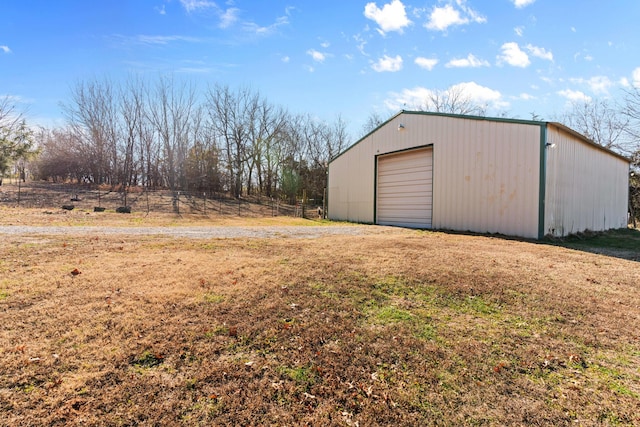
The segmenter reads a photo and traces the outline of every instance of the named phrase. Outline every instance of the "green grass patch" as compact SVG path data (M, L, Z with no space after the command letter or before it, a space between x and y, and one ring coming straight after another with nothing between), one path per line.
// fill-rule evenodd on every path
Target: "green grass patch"
M278 368L279 372L297 383L309 386L314 384L316 380L315 372L311 366L291 367L282 366Z
M434 341L438 338L437 331L435 326L428 323L422 321L417 327L414 335L418 338L428 341Z
M144 368L150 368L158 366L163 363L164 359L163 355L155 353L148 351L144 351L139 357L135 358L131 361L131 364L137 367Z
M619 395L632 397L638 399L640 395L632 390L623 383L624 380L628 380L627 376L618 370L600 365L595 365L593 368L597 373L606 383L612 391Z
M204 301L208 303L217 304L222 302L226 299L225 298L224 296L215 294L208 293L203 295L203 297Z
M618 229L604 232L585 232L572 235L555 242L561 246L578 249L608 249L632 251L640 253L640 230L630 229Z
M0 290L0 301L2 301L8 298L9 297L9 293L8 292L4 290Z
M383 306L374 306L369 308L366 313L368 318L374 321L374 323L386 325L395 323L410 322L415 318L410 311L390 305L385 305Z

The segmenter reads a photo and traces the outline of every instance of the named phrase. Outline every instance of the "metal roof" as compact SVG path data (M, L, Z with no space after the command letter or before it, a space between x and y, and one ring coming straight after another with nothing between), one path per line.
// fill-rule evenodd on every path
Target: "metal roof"
M368 133L330 160L330 164L334 160L342 155L358 144L376 131L403 114L414 115L437 116L473 120L500 122L540 126L546 126L551 125L560 129L570 134L585 143L592 146L597 149L619 158L631 164L630 159L620 154L597 143L578 132L558 122L528 120L509 118L504 118L470 115L455 114L435 112L402 110Z

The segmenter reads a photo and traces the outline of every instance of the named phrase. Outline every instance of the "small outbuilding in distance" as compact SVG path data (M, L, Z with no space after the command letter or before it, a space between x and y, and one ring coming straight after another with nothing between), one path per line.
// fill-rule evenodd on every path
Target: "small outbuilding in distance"
M577 132L559 123L407 111L401 111L333 159L329 164L328 181L328 218L335 220L426 229L438 229L500 234L538 239L547 235L563 236L588 230L597 231L627 227L629 159L596 144Z

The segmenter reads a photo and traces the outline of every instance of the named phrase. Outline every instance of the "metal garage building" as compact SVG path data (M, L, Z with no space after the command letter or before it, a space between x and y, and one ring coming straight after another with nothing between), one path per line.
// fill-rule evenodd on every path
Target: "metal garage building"
M629 160L596 144L559 123L402 111L333 159L329 165L328 190L328 215L330 219L428 229L445 229L486 233L498 233L529 238L541 238L546 235L562 236L587 230L597 231L625 227L627 223Z

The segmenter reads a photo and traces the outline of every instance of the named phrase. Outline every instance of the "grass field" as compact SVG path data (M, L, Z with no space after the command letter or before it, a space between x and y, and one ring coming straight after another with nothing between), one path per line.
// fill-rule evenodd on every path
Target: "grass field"
M373 233L305 239L174 239L162 236L90 235L70 238L58 235L0 235L0 426L62 425L279 425L283 426L466 425L640 425L640 232L629 231L544 243L533 243L494 237L379 228ZM297 219L176 218L169 216L140 217L7 209L0 210L1 224L164 225L196 224L241 225L250 221L262 225L318 223Z

